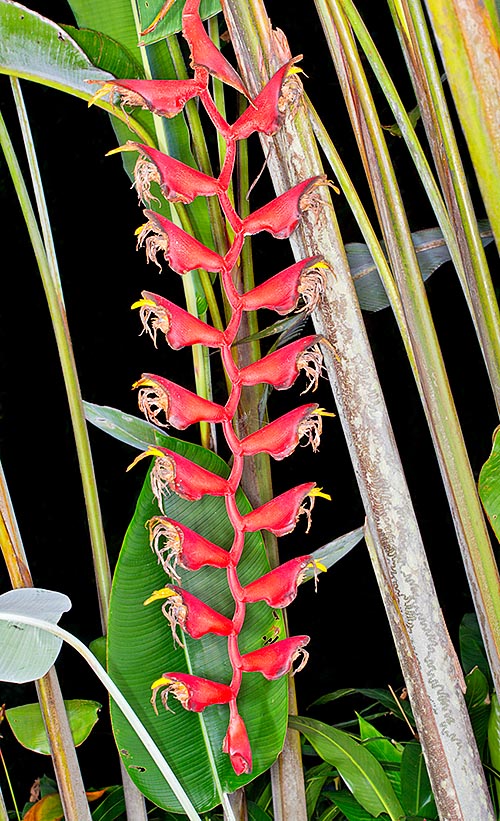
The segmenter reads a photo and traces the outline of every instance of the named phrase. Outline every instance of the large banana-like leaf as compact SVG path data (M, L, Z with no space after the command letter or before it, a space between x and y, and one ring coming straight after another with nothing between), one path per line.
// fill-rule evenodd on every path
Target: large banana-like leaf
M222 751L222 743L228 725L229 711L225 705L210 707L200 714L186 712L178 703L172 704L175 714L161 708L156 716L149 701L151 684L164 672L193 672L197 675L226 683L230 682L231 670L227 653L227 640L213 635L196 641L184 636L185 649L174 644L169 625L162 613L160 603L142 605L153 591L164 586L169 580L150 548L145 523L159 511L147 479L125 538L115 572L111 599L108 644L109 672L156 741L199 812L207 811L221 801L221 792L231 792L267 769L282 748L287 722L287 678L268 683L260 674L245 674L238 702L247 727L254 754L252 775L236 777L228 758ZM154 802L165 809L179 811L179 805L141 744L117 708L112 704L112 719L115 738L124 763L137 786ZM165 513L227 549L231 546L233 531L227 516L223 499L207 496L196 502L187 502L173 494L165 500ZM184 588L230 618L234 606L223 570L205 568L196 572L181 571ZM284 635L282 617L263 603L249 605L239 645L243 653L261 647L270 630L275 638ZM261 534L247 534L244 553L238 568L243 585L269 571L269 567ZM218 456L197 446L168 437L168 446L213 472L227 476L228 468ZM242 513L251 509L241 493L237 502Z
M180 31L182 23L182 11L185 4L185 0L176 0L166 17L162 19L151 33L145 36L144 42L148 44L153 43ZM156 18L164 5L164 0L139 0L138 5L142 31L146 29ZM213 16L219 12L221 8L219 0L201 0L200 7L200 16L204 19Z

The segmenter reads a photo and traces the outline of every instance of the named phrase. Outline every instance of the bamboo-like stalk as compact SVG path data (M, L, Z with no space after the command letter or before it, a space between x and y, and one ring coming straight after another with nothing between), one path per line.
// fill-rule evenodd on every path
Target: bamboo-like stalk
M381 126L348 24L339 2L317 0L322 22L330 36L329 43L338 74L348 95L351 115L355 120L363 155L367 158L365 169L379 217L395 279L404 307L407 327L417 366L417 382L437 456L473 600L481 628L496 689L500 686L500 579L456 411L417 260L403 204Z
M420 0L404 0L400 6L404 19L398 14L393 0L389 0L389 5L411 76L431 149L463 264L467 293L470 297L470 307L486 364L497 408L500 413L500 312L479 232L477 221L450 115L446 102L426 20Z
M485 206L497 244L500 249L500 199L498 195L498 181L500 177L500 109L498 102L500 91L500 75L499 20L496 5L475 0L426 0L426 5L468 146Z
M314 314L315 327L329 343L324 348L326 366L363 500L379 566L384 568L383 597L391 608L391 618L400 628L395 637L399 658L408 689L441 817L468 821L472 818L493 819L493 811L457 674L457 659L443 620L368 342L332 205L326 204L316 217L306 216L303 227L292 237L296 258L321 253L329 263L333 272L322 308ZM250 4L236 0L226 0L224 6L241 71L252 93L256 93L270 74L289 57L283 36L278 37L271 29L264 6L256 0ZM297 78L294 112L286 117L282 130L273 138L269 164L277 194L304 178L323 173L303 103L300 99L300 84ZM239 26L249 4L258 23L249 31ZM255 44L255 30L260 33L259 43ZM289 818L295 817L291 808Z
M37 682L37 692L41 710L49 741L54 769L65 817L69 821L90 821L91 816L74 744L55 668L51 668L47 674ZM13 588L33 587L32 579L23 546L21 540L2 465L0 463L0 546Z

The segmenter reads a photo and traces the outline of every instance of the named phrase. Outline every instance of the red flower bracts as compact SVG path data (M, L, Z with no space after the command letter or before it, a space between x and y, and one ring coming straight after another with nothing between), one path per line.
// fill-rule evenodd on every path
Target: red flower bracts
M140 199L149 205L153 197L149 186L155 181L166 200L187 204L198 196L217 197L231 231L232 242L224 256L207 247L167 218L146 209L146 223L139 232L138 245L146 248L147 258L157 264L160 251L173 271L183 275L197 268L219 274L230 316L224 331L212 327L165 298L145 290L133 307L139 308L143 327L156 345L159 332L173 349L200 344L219 351L231 389L225 406L201 397L163 376L145 372L136 383L140 407L152 423L182 429L201 421L220 424L232 457L230 476L224 479L165 447L151 446L132 463L149 456L154 459L151 475L152 488L162 514L165 496L172 491L190 502L206 495L223 496L235 537L228 551L166 515L154 516L148 523L151 546L162 566L173 582L151 594L144 604L160 603L176 644L183 645L176 628L196 640L211 633L226 641L232 675L230 683L214 682L201 676L168 671L152 684L154 710L159 692L162 705L169 711L169 696L175 697L186 710L199 712L212 705L229 705L229 721L222 747L238 776L252 771L251 740L238 701L243 676L259 673L270 681L289 673L298 658L300 670L307 658L308 636L291 637L242 654L238 644L247 608L264 601L270 608L285 608L294 598L306 572L326 569L309 555L297 557L243 586L237 573L247 533L265 529L278 536L292 532L300 515L305 512L309 528L315 496L327 496L311 482L302 483L242 516L235 500L246 458L262 452L283 460L302 442L318 449L324 412L315 402L302 405L240 440L233 424L243 388L263 383L285 391L305 370L307 390L315 390L322 368L321 337L312 335L301 338L240 369L232 350L244 312L265 308L284 314L292 310L312 311L321 299L329 266L319 256L303 259L241 295L232 278L246 236L268 231L276 238L289 238L307 210L322 207L318 189L329 184L325 176L309 178L242 219L232 205L229 193L236 157L236 143L256 132L275 134L287 107L286 82L298 57L284 64L231 127L217 109L207 86L210 74L248 96L241 78L209 39L198 13L199 0L186 0L183 13L183 34L189 46L194 77L190 80L143 81L125 80L106 82L95 96L118 94L123 104L143 106L167 118L179 112L187 101L196 95L225 143L225 161L218 177L212 178L146 145L130 142L118 150L138 151L134 182ZM183 588L186 575L206 566L226 575L234 604L233 614L224 615ZM166 3L155 22L169 11Z

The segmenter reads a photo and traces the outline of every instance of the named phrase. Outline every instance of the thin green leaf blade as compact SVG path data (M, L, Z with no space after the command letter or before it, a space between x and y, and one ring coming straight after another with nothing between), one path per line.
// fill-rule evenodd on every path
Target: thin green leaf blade
M491 698L491 707L488 726L488 747L491 764L496 771L500 773L500 705L497 695L493 692ZM497 801L500 801L500 779L494 778L495 789L497 797Z
M387 762L400 763L402 756L402 750L397 747L368 721L358 714L358 720L360 735L364 748L370 751L379 762Z
M181 31L182 25L182 12L185 4L185 0L176 0L164 19L159 22L154 30L142 38L142 42L149 45ZM141 30L148 28L154 21L164 5L164 0L138 0L139 13L141 24ZM219 0L201 0L200 7L200 15L202 19L207 19L220 12L221 8Z
M347 734L322 722L298 716L290 716L289 723L292 728L300 731L309 741L321 757L336 768L356 799L364 809L376 816L385 811L395 821L405 814L391 784L380 764L371 753Z
M7 709L5 715L11 729L19 743L26 748L35 752L49 756L51 752L39 703L33 703ZM95 701L80 699L72 699L64 702L75 747L81 745L87 738L98 720L98 713L102 705Z
M12 617L8 620L0 620L0 645L2 649L0 656L0 680L15 683L25 683L43 677L54 663L59 653L62 643L61 639L43 630L16 622L16 615L28 616L57 624L63 613L70 609L71 603L67 596L59 592L36 588L22 588L8 591L0 596L0 615Z
M346 790L341 790L334 793L332 797L336 807L343 813L347 821L371 821L375 816L362 807L360 803Z
M491 454L480 472L478 487L480 498L490 523L498 540L500 541L500 427L495 432Z
M478 667L491 685L491 674L481 633L477 617L475 613L467 613L462 619L459 629L459 637L460 657L462 665L466 674L470 672L476 667Z
M143 601L169 581L151 550L145 524L158 510L147 480L117 563L111 598L108 645L109 672L139 716L168 760L199 812L206 812L221 801L219 791L232 792L268 768L280 751L286 730L288 705L286 679L268 683L260 674L246 674L238 701L253 747L254 758L252 775L236 777L228 758L222 751L222 742L228 725L228 710L225 705L210 707L201 714L189 713L175 703L175 715L160 708L158 717L150 704L151 683L165 672L189 672L218 681L228 682L231 676L226 639L210 635L195 642L184 635L186 651L174 645L169 625L162 613L160 603L143 607ZM112 720L116 741L129 774L144 794L164 809L178 811L179 805L120 712L112 703ZM223 499L205 496L198 502L187 502L172 494L165 502L167 515L185 524L226 549L231 545L233 532L227 516ZM228 588L225 573L212 568L205 568L194 573L182 573L182 585L226 615L231 616L234 604ZM257 649L271 626L278 626L284 637L284 626L280 615L277 620L269 607L262 602L249 606L240 641L242 653ZM238 571L243 584L267 572L269 568L261 534L248 534ZM174 440L175 449L210 470L227 475L227 466L214 454L192 444ZM237 504L242 512L250 508L240 493Z
M158 445L170 448L178 441L167 435L158 428L145 420L125 413L115 408L84 402L84 408L87 421L122 442L144 451L150 445Z
M423 755L421 746L416 740L405 745L401 763L401 799L404 810L410 816L421 816L431 819L437 818L437 812Z
M92 817L93 821L114 821L124 815L125 811L125 802L124 798L123 787L119 786L113 786L108 789L106 797L103 800L92 812Z

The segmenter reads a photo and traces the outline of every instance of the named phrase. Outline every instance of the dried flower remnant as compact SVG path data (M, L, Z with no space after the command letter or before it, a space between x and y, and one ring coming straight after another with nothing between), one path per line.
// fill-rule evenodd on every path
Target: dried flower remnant
M241 515L236 499L245 459L262 452L283 460L301 443L318 450L324 416L330 415L315 403L304 404L240 440L233 422L244 386L268 384L282 391L292 386L302 370L308 379L305 391L315 390L322 372L321 337L309 334L240 369L232 352L244 312L267 308L283 314L296 310L310 312L317 305L325 289L329 266L321 257L309 257L270 277L267 281L241 295L232 278L246 236L266 231L279 239L290 237L308 210L317 215L324 204L317 192L320 187L331 185L325 176L309 178L242 219L232 205L229 193L236 157L236 142L256 132L275 134L286 112L290 95L288 90L298 57L286 62L231 127L217 109L208 88L209 74L248 96L240 77L209 39L198 12L199 0L187 0L183 12L183 34L190 49L194 79L182 81L118 81L105 84L95 96L116 92L127 105L140 105L169 118L195 95L225 143L225 159L218 178L212 178L140 143L127 143L121 150L138 152L135 183L141 201L152 201L151 184L156 183L162 195L171 202L190 203L196 196L217 197L232 234L232 243L223 257L169 220L151 210L144 211L147 222L138 232L138 247L145 246L147 258L160 266L157 255L162 253L171 269L182 276L198 268L219 274L229 312L228 325L221 332L163 297L145 290L133 307L139 308L143 329L156 344L160 333L174 350L197 343L219 350L230 390L225 406L198 396L165 377L145 372L134 385L139 391L139 406L150 421L165 428L168 424L180 430L201 421L220 425L232 456L230 475L225 479L166 447L149 446L133 463L152 456L151 486L161 512L147 523L152 549L172 583L153 592L144 604L159 603L177 644L182 644L177 627L192 641L212 634L225 641L233 678L228 684L185 673L168 671L152 683L154 709L159 692L162 705L170 711L169 696L177 698L185 709L198 712L215 704L229 705L229 721L222 747L238 776L252 771L252 751L244 716L239 713L239 696L243 676L259 673L271 682L306 663L308 636L289 637L242 655L239 642L247 607L259 601L272 608L285 608L295 597L306 572L312 568L315 575L326 568L309 555L297 557L243 586L238 569L245 546L245 534L266 529L277 536L290 533L303 513L309 530L315 497L331 498L312 482L304 482L251 511ZM223 496L234 542L228 551L165 514L165 498L171 491L190 502L208 495ZM189 592L190 572L206 567L225 574L234 605L232 616L226 616L209 605L211 590L206 589L206 602ZM168 1L148 31L169 11Z

